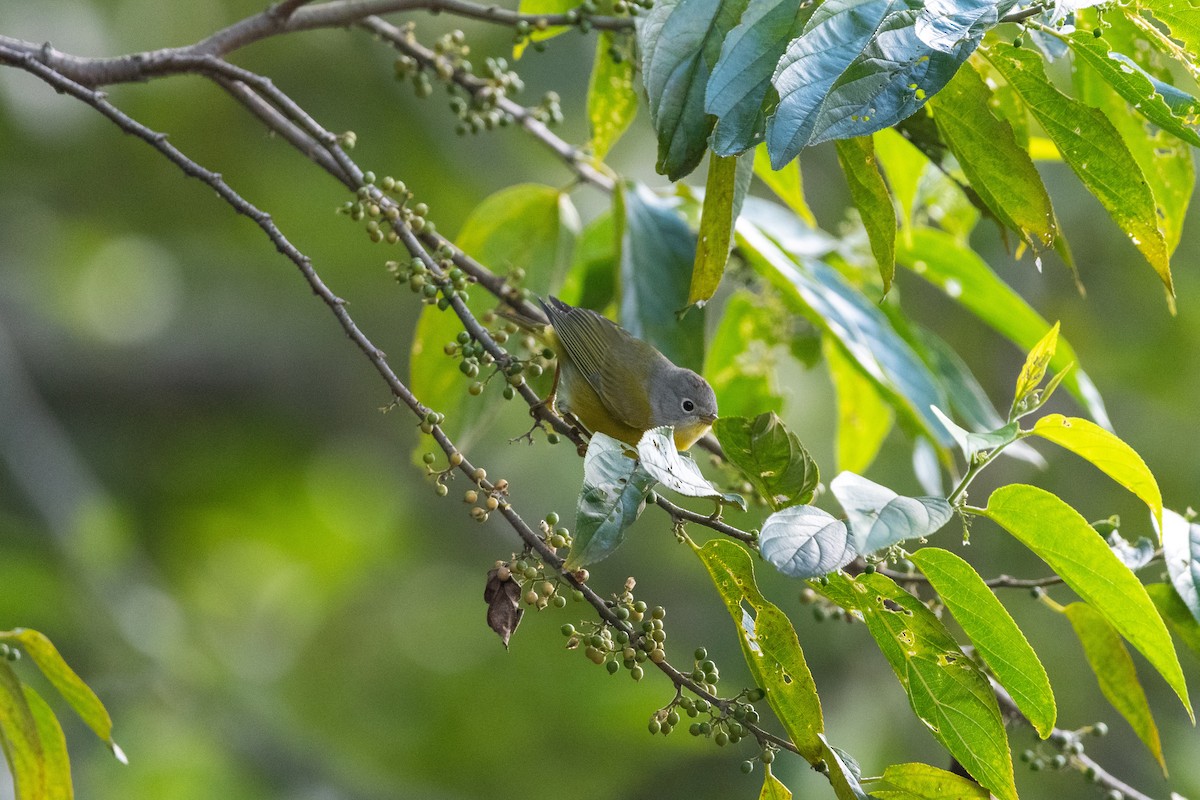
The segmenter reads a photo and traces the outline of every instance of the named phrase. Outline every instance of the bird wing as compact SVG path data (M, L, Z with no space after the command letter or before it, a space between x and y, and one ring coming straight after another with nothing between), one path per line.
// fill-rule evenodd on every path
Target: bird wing
M542 305L566 354L596 392L601 401L614 417L628 426L644 431L651 427L651 412L647 391L629 392L628 388L630 371L622 359L638 355L656 360L664 357L603 316L589 309L575 308L551 296L550 302ZM647 374L657 370L647 369Z

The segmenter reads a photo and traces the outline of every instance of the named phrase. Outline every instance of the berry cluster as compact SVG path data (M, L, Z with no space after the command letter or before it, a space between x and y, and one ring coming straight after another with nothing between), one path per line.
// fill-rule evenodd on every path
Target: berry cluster
M370 239L375 243L384 242L395 244L399 237L393 226L400 220L415 233L433 233L435 229L434 223L426 219L429 209L425 203L416 203L409 207L408 202L413 196L403 181L386 176L377 183L375 173L368 171L363 175L364 185L357 190L357 199L345 203L337 212L348 215L353 221L367 220L365 228Z
M589 660L598 665L604 664L609 674L617 674L623 667L634 680L640 681L644 675L643 665L648 659L652 663L662 663L667 658L663 646L667 637L662 623L666 612L660 605L650 609L644 601L634 600L632 594L633 582L631 578L626 584L625 591L608 604L614 616L622 623L629 623L629 627L612 625L608 621L580 623L580 629L568 623L562 627L562 634L568 637L567 649L575 649L582 645ZM640 632L631 626L640 622ZM587 577L577 575L582 581Z
M520 557L510 562L496 561L497 575L502 581L511 579L517 581L521 588L521 598L525 604L538 610L544 609L551 605L557 608L564 608L567 604L567 594L564 590L562 579L556 573L547 570L544 564L530 553L526 552ZM584 600L582 592L573 588L569 593L573 601L578 602Z

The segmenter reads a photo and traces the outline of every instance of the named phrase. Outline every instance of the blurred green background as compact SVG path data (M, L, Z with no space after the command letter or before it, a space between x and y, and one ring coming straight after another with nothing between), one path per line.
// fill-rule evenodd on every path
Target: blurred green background
M15 69L0 69L0 626L43 630L108 705L130 764L122 768L61 705L80 798L577 798L756 797L761 776L743 777L736 765L753 754L748 743L723 751L684 734L650 738L644 724L673 694L656 672L637 685L563 649L558 627L581 616L579 607L527 614L507 653L484 623L484 572L518 545L499 519L473 524L455 486L442 501L410 460L419 435L406 414L383 414L387 390L296 272L254 225L100 116ZM994 228L981 224L974 244L1045 317L1058 320L1105 397L1115 426L1157 473L1168 506L1199 505L1196 403L1200 388L1196 219L1174 258L1180 315L1168 316L1158 280L1062 164L1044 168L1089 293L1082 298L1057 260L1041 274L1008 256ZM544 149L516 129L459 140L441 90L423 102L393 78L390 52L361 32L319 31L251 46L232 60L268 75L330 130L356 130L358 163L405 179L448 235L485 196L516 181L568 185L571 175ZM111 99L273 215L402 375L419 305L382 270L390 253L334 212L346 192L203 79L182 77L111 88ZM761 568L763 589L794 618L823 699L830 736L875 775L896 760L947 764L862 627L814 621L795 584ZM263 0L200 0L166 5L148 0L0 2L0 32L94 57L189 43L262 8ZM665 518L651 510L619 553L592 569L594 588L607 595L635 574L638 598L668 607L668 655L682 665L705 644L731 687L748 682L728 618L695 558L676 543ZM1004 597L1047 664L1066 728L1107 720L1113 733L1087 750L1133 785L1165 797L1168 785L1123 721L1104 703L1064 619L1018 592ZM509 445L528 418L512 405L471 453L493 478L509 478L516 507L531 520L555 509L570 520L583 468L568 447ZM908 274L898 286L906 310L953 342L1003 408L1023 356ZM1042 447L1051 464L1042 474L1013 461L984 476L976 499L1003 480L1033 481L1062 495L1091 519L1121 513L1132 538L1150 531L1140 504L1075 457ZM585 141L584 99L594 40L571 33L519 62L530 104L551 88L563 97L564 139ZM832 478L834 409L824 370L784 369L785 416ZM1173 790L1200 797L1200 739L1159 678L1140 664L1163 734ZM1043 574L1046 568L981 522L965 550L950 526L938 537L989 573ZM825 228L839 230L848 198L830 149L818 148L803 163L810 201ZM652 142L644 112L609 163L654 185ZM1095 797L1078 774L1031 774L1016 767L1025 797ZM903 490L914 488L907 442L894 433L870 477ZM832 796L799 759L780 758L774 771L800 797ZM465 23L475 55L508 55L506 29ZM416 12L417 34L428 44L454 21ZM587 218L606 205L605 196L584 187L572 196ZM1185 671L1199 689L1197 659L1182 653ZM1027 728L1013 730L1017 752L1034 743Z

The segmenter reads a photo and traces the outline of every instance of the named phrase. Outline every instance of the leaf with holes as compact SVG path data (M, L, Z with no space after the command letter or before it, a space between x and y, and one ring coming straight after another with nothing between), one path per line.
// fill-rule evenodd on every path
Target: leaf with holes
M1054 695L1045 669L1015 621L971 565L951 552L936 548L924 548L909 556L925 576L991 669L999 683L1006 688L1022 712L1043 738L1048 737L1054 727L1057 712Z
M905 690L915 714L969 774L1001 800L1016 800L1012 762L1002 718L988 678L963 652L938 618L920 601L879 572L852 579L837 572L829 577L828 585L809 584L831 601L861 617Z
M751 556L744 548L728 540L714 539L694 549L709 573L736 626L744 657L754 680L766 693L766 699L800 753L812 763L822 754L823 720L819 698L795 631L786 615L763 597L756 584Z
M736 466L774 510L811 501L820 478L817 466L796 435L788 429L775 413L768 412L751 419L740 417L720 417L714 425L714 431L729 461Z

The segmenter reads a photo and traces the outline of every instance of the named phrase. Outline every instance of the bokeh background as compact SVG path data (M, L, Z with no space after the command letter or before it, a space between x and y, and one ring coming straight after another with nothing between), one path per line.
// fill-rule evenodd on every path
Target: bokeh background
M383 414L387 390L297 274L254 225L99 115L13 69L0 69L0 627L29 626L47 633L109 706L130 766L119 766L62 705L79 798L276 798L291 799L756 797L761 776L743 777L737 763L753 754L748 743L723 750L685 734L650 738L644 724L673 694L656 672L637 685L563 649L559 626L580 616L579 607L528 614L507 652L484 623L483 575L518 544L497 518L481 526L468 519L457 485L443 501L411 460L419 435L405 414ZM1197 402L1200 391L1198 226L1192 218L1174 262L1180 314L1168 315L1158 280L1062 164L1043 166L1088 291L1082 298L1059 262L1014 262L994 229L981 224L973 244L1045 317L1058 320L1105 397L1117 431L1147 459L1173 508L1200 505ZM440 89L423 102L393 78L390 52L359 31L319 31L248 47L233 60L270 76L330 129L357 131L356 159L365 167L404 178L448 234L491 192L521 180L567 186L572 176L543 148L516 129L460 140ZM270 212L403 374L419 306L384 274L385 251L335 212L346 192L201 78L181 77L110 89L113 101ZM796 584L760 568L764 591L793 617L822 695L830 736L874 775L896 760L947 764L862 627L815 621ZM95 57L189 43L262 8L263 0L201 0L166 5L148 0L8 0L0 5L0 32ZM748 682L728 617L695 558L676 543L665 518L650 510L618 553L592 570L594 587L607 594L635 574L640 598L668 608L668 655L683 664L697 645L707 646L731 686ZM1113 734L1086 744L1115 773L1159 797L1169 793L1151 758L1101 697L1066 621L1018 591L1004 597L1047 664L1066 728L1107 720ZM533 519L555 509L570 520L583 468L568 447L509 445L528 419L511 406L471 453L495 477L509 478L518 510ZM1023 355L908 274L898 284L905 309L954 343L1002 408ZM1001 481L1030 480L1061 494L1091 519L1121 513L1131 537L1150 533L1143 507L1074 456L1043 448L1050 466L1042 473L1016 462L999 465L975 497ZM551 88L563 97L565 139L585 141L584 99L594 40L572 32L520 61L529 103ZM784 365L785 417L832 477L834 407L825 371ZM1165 740L1173 790L1200 797L1200 738L1164 685L1136 656ZM1044 574L1045 567L981 522L965 550L949 526L934 543L960 550L986 573ZM847 194L830 149L816 147L803 161L809 198L823 227L836 232L846 216ZM659 186L645 111L609 160L619 171ZM1025 797L1095 797L1078 774L1032 774L1017 764ZM914 489L908 442L894 433L869 476L900 489ZM799 759L780 758L774 771L800 797L832 796ZM464 23L478 60L510 51L506 29ZM417 32L428 43L454 21L416 12ZM583 187L573 194L586 219L606 205L605 196ZM1197 659L1181 653L1194 692L1200 687ZM1026 728L1011 735L1017 753L1035 741Z

